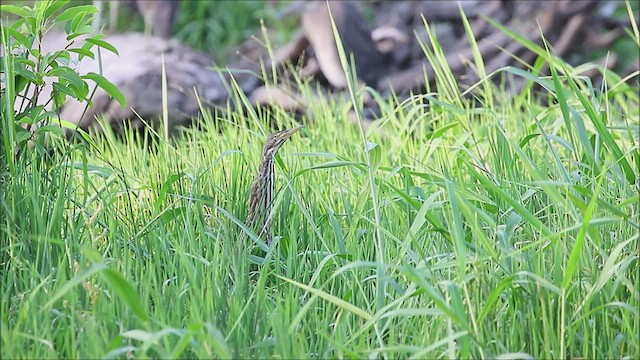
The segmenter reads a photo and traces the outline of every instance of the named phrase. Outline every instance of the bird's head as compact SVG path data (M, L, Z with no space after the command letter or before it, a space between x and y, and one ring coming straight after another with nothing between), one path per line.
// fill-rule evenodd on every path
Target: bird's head
M288 139L305 125L301 125L296 127L289 129L272 133L268 136L264 146L263 151L264 156L273 156L286 141Z

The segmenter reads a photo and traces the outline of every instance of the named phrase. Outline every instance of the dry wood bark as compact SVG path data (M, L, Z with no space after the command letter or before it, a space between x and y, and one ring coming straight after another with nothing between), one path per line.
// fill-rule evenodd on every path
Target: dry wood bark
M402 95L435 87L435 71L424 55L420 42L432 47L424 24L431 27L444 53L447 64L462 90L480 80L473 68L473 52L463 26L461 9L468 20L488 74L509 66L524 68L534 61L538 55L521 42L516 41L485 19L489 18L504 25L529 42L542 46L542 33L555 55L565 59L578 58L584 61L586 52L597 48L606 49L623 34L621 24L612 22L602 15L601 7L607 4L597 0L570 1L566 0L538 2L524 1L487 0L483 1L450 2L442 1L379 1L374 4L375 24L370 31L359 12L357 4L350 2L331 2L329 8L325 4L315 3L307 6L301 15L303 32L296 39L295 52L285 51L279 53L277 64L287 61L306 64L299 74L305 77L312 76L321 82L326 79L325 87L330 94L345 87L345 77L339 60L328 13L331 12L346 51L353 55L358 76L361 82L376 89L384 96L394 93ZM272 97L270 102L261 101L260 105L291 105L288 97ZM616 64L616 57L610 55L609 62L601 61L602 65L610 68ZM523 81L510 81L511 91L517 91ZM296 94L296 104L307 104L315 99L303 99ZM300 51L300 46L305 38L309 41L307 51ZM589 74L597 84L598 73L592 70ZM548 67L544 66L541 72L546 74Z

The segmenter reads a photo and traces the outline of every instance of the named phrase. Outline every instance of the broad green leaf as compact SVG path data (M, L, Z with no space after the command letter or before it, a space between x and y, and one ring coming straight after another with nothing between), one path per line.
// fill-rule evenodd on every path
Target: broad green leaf
M45 18L49 18L53 16L53 14L61 8L68 4L69 0L57 0L52 2L51 2L44 12L44 16Z
M85 56L90 58L93 59L95 58L94 53L90 51L83 48L72 48L67 50L70 52L73 52L78 54L81 55L77 58L80 60Z
M57 18L56 16L56 22L60 23L61 22L67 21L75 18L79 15L83 16L87 14L97 13L98 11L96 7L92 5L79 5L73 6L68 8L61 13Z
M51 85L53 85L54 89L59 91L60 92L75 98L76 96L75 92L69 87L66 85L59 82L55 82ZM58 105L63 105L62 103Z
M86 41L100 47L110 51L116 54L117 55L119 55L117 49L107 42L96 38L97 37L90 37L92 38L87 38Z
M32 135L31 132L24 129L20 127L19 126L16 130L16 134L15 141L17 143L21 143L30 139Z
M76 30L81 24L85 16L85 14L83 13L79 13L75 15L75 16L69 23L68 21L65 28L65 32L69 34L72 34L77 32Z
M57 125L45 125L40 127L35 131L38 133L53 133L60 136L64 136L65 135L64 130Z
M37 85L41 85L43 82L41 78L34 72L29 70L15 69L14 68L14 73L19 76L21 76L27 79L28 81L33 83Z
M18 43L19 44L23 46L27 49L31 49L32 45L32 41L25 35L18 31L10 27L5 27L6 30L9 35L10 36L14 38Z
M98 74L91 72L81 77L95 81L98 86L104 90L123 107L127 107L127 102L124 96L116 86L104 77Z
M31 8L27 7L28 6L21 7L13 5L0 5L0 11L9 13L23 17L28 17L31 13Z
M46 73L46 76L58 77L68 81L72 85L76 87L82 87L85 83L83 79L78 75L78 73L69 68L65 66L61 66L50 70Z

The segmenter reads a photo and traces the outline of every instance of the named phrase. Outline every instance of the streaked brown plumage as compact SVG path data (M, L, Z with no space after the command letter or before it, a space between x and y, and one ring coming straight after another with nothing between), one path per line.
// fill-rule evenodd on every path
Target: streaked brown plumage
M258 173L251 184L250 193L248 214L245 223L248 227L255 231L258 236L264 238L268 245L271 241L272 235L270 225L272 204L275 190L274 158L277 152L280 148L292 135L303 127L303 125L289 129L273 133L268 136L263 148L261 161L259 166Z

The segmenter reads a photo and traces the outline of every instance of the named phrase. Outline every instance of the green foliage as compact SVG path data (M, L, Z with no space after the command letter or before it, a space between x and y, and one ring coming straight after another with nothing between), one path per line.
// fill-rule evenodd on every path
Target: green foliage
M117 53L116 49L108 43L101 39L102 35L92 35L91 23L97 10L93 5L68 6L68 0L54 0L52 1L36 1L32 6L0 5L1 12L15 15L17 19L10 24L5 24L3 19L1 30L2 46L1 70L4 75L2 110L4 156L8 163L11 174L15 173L15 154L20 154L30 142L38 152L45 152L45 140L54 135L64 135L61 127L74 127L59 116L61 108L69 97L90 105L91 93L96 90L91 88L90 79L125 107L126 102L124 97L116 87L101 75L96 73L80 74L76 71L77 62L84 57L93 58L100 48ZM63 26L67 36L68 44L62 49L48 53L42 53L42 42L45 34L55 26ZM47 93L47 87L51 87L50 96L42 95Z

